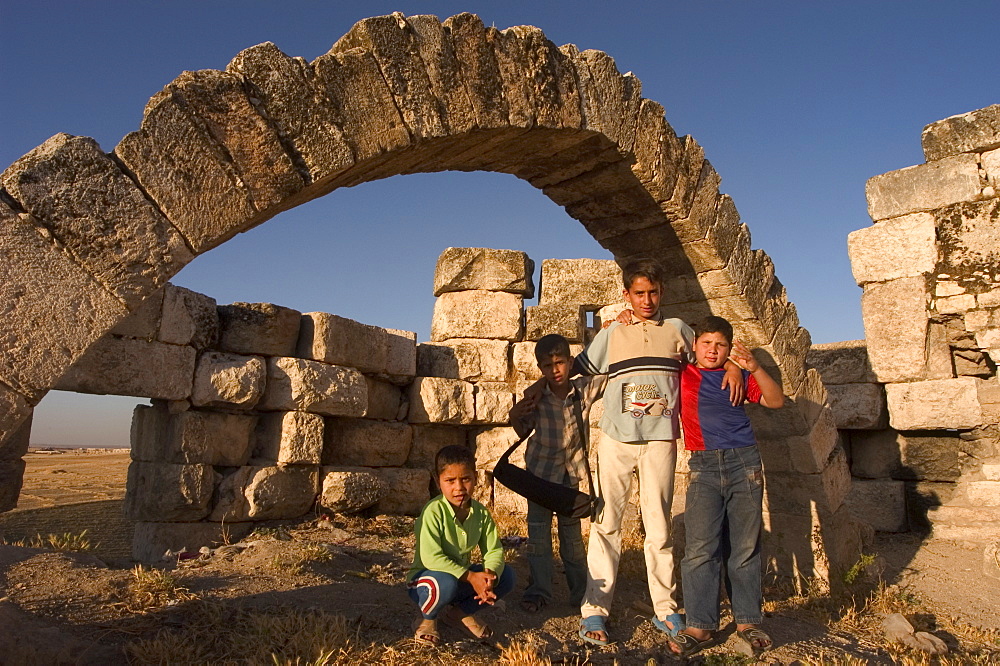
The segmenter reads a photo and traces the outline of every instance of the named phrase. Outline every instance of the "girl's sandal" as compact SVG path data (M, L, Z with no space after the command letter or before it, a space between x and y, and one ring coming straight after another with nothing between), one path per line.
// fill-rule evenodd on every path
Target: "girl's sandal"
M452 627L464 629L475 638L481 640L490 639L493 635L493 631L488 625L481 623L472 615L465 615L459 609L454 606L450 606L441 616L445 623Z
M414 634L414 640L421 645L425 645L436 646L440 644L440 636L437 630L435 620L430 620L418 619L413 622L412 627Z
M680 657L687 657L695 654L713 644L715 640L714 636L700 640L689 634L681 632L676 635L669 638L670 643L680 650L674 654Z

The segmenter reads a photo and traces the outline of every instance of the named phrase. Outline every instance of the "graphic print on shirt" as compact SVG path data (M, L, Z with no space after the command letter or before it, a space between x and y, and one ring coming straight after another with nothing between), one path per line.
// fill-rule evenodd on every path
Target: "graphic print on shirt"
M667 417L672 416L672 410L668 408L658 386L654 383L633 383L627 382L622 385L622 413L631 413L633 418L640 419L648 415Z

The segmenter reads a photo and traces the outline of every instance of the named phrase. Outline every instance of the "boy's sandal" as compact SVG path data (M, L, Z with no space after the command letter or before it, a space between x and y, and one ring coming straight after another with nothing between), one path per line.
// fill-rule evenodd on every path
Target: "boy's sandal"
M423 619L416 619L412 625L414 633L414 640L419 644L424 645L437 646L440 642L440 636L436 628L435 624L425 625Z
M684 619L680 614L676 613L668 614L662 621L654 615L651 619L655 627L662 632L666 634L671 638L676 637L686 626Z
M542 597L527 597L521 600L520 604L523 610L528 613L535 614L539 612L547 605L547 601Z
M687 657L695 654L714 643L714 635L704 640L699 640L690 634L684 633L679 633L669 639L671 644L679 649L676 655L682 657Z
M481 623L472 615L466 615L459 609L454 606L449 606L441 616L445 623L452 627L466 630L470 634L475 638L481 640L490 639L493 635L493 631L488 625Z
M768 650L773 646L773 642L771 638L768 634L758 627L749 627L736 632L738 637L748 644L752 651L754 656Z
M581 618L579 636L583 641L600 646L605 646L610 644L610 638L606 628L605 617L600 615L593 615ZM589 633L597 633L602 631L606 638L602 639L586 635Z

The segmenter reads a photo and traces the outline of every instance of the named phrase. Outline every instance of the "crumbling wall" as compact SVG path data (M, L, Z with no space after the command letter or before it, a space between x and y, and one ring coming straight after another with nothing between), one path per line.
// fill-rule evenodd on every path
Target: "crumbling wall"
M887 527L905 528L907 505L915 526L925 514L936 535L975 540L995 538L1000 511L1000 383L996 374L1000 348L1000 104L929 124L921 135L926 163L874 177L867 184L869 211L875 225L851 233L848 242L854 277L863 288L862 305L870 370L865 376L885 386L889 429L868 426L850 435L855 493L859 511L882 513ZM871 382L857 382L865 385L871 400L875 400Z

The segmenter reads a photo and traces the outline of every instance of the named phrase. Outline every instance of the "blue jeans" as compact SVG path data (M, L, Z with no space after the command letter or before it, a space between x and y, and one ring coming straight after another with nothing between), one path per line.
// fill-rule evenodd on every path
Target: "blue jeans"
M528 532L527 555L529 567L529 576L528 585L523 595L527 599L542 599L546 601L552 601L552 583L554 572L554 563L551 528L553 512L541 506L529 501L527 512L527 524ZM556 515L560 554L569 590L570 604L577 607L581 604L586 587L587 577L586 553L582 539L581 520Z
M443 572L431 570L423 570L408 584L408 595L419 606L424 619L435 619L441 611L450 604L457 606L466 614L472 614L485 607L475 597L475 591L471 584L461 581L453 575ZM499 600L513 589L515 582L515 574L512 567L505 565L494 586L494 592ZM468 567L472 571L483 571L482 565L475 564Z
M762 464L757 446L732 449L694 451L689 462L690 484L687 491L684 522L686 537L685 556L682 563L682 583L687 626L715 632L719 627L719 596L722 565L726 567L726 586L730 599L735 622L739 624L758 624L762 621L761 562L761 546L763 479Z

